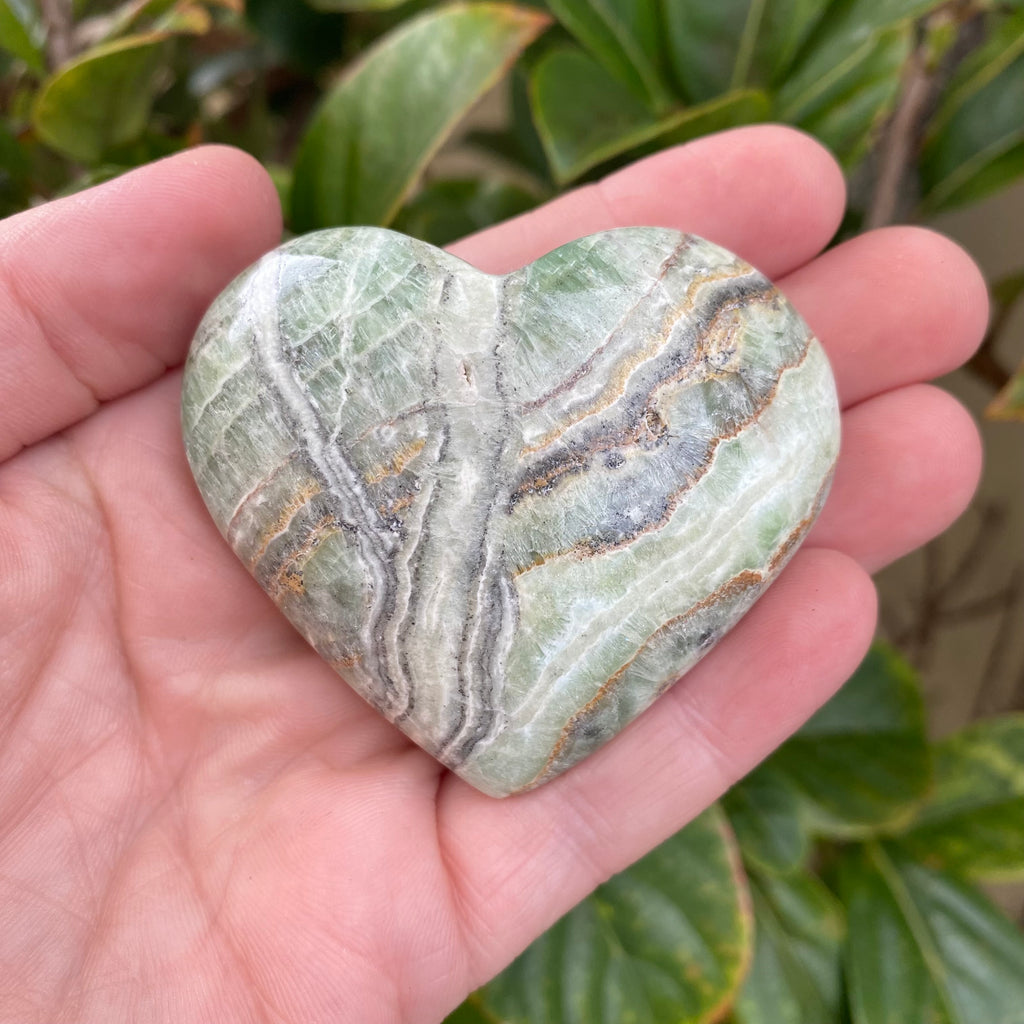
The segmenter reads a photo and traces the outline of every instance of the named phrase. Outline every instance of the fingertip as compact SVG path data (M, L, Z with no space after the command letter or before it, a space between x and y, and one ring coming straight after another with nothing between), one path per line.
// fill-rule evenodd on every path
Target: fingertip
M964 512L976 491L982 468L982 447L978 428L968 411L950 394L932 385L916 384L883 394L864 402L845 413L843 447L832 492L810 539L812 545L838 548L873 572L940 534Z
M760 139L762 148L774 152L776 161L786 164L792 177L792 197L801 205L807 233L821 240L821 249L832 239L840 226L846 211L847 197L846 177L834 154L819 140L801 130L788 125L772 124L753 126L749 129L753 139ZM769 194L765 202L771 207L772 198Z
M526 214L460 241L450 251L489 273L508 272L571 240L599 231L628 226L664 227L699 235L732 250L773 278L789 272L813 258L832 237L842 217L845 201L845 186L841 170L826 149L802 132L774 124L741 128L710 135L668 149L638 161L597 182L581 186Z
M934 351L943 361L939 373L953 369L972 355L984 337L989 317L989 301L987 285L978 266L964 249L948 237L929 228L911 225L897 225L872 232L863 237L889 255L885 272L888 280L905 282L908 286L915 286L930 299L924 312L928 315L927 327L933 332Z
M910 226L893 226L868 232L833 248L779 284L825 346L834 369L842 403L846 407L894 387L938 377L955 369L971 356L984 336L988 317L988 298L984 280L972 259L956 243L929 229Z
M962 515L976 494L983 467L983 449L980 431L972 415L960 401L948 392L937 386L922 384L909 389L908 400L920 406L913 414L913 423L910 429L916 428L921 446L930 445L932 453L940 453L939 457L913 460L923 477L920 487L925 499L923 503L926 516L922 524L921 537L913 546L918 546L947 529ZM912 447L906 462L912 461Z
M805 548L775 584L781 591L803 596L798 614L787 613L782 599L767 608L761 627L769 634L781 637L781 642L768 655L769 663L776 662L780 675L786 665L793 667L821 654L823 636L834 635L838 640L828 648L830 655L826 670L821 673L825 688L814 695L818 704L841 685L858 666L871 642L877 623L878 598L873 579L856 560L840 550Z
M168 157L145 169L159 175L167 193L164 198L169 202L180 199L194 205L201 198L209 219L206 226L220 229L223 238L242 254L251 256L249 262L280 241L282 230L282 213L277 189L264 166L255 158L241 150L227 145L213 144L199 146Z
M148 383L182 360L198 323L214 298L230 281L280 239L281 212L273 182L255 159L228 146L197 147L133 170L107 182L16 215L0 223L4 276L0 305L7 340L7 373L0 377L0 457L5 457L88 415L99 402L110 400Z
M603 198L615 212L659 204L671 210L674 205L683 208L680 227L729 248L773 275L787 272L807 261L831 239L842 220L846 199L845 177L834 157L821 143L803 132L785 125L767 124L731 129L667 149L606 177L600 184ZM699 181L699 201L687 201L686 191Z

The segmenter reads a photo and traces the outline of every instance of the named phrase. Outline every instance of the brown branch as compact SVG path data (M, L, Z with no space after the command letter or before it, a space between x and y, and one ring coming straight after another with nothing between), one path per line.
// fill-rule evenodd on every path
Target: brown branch
M924 563L924 577L919 606L919 617L911 637L915 653L914 660L920 669L924 669L930 660L934 631L941 607L944 590L942 586L941 555L938 545L933 543L926 546L923 551Z
M950 608L943 608L938 611L939 618L946 624L956 624L974 619L981 618L1011 606L1018 600L1019 583L1012 582L1007 587L978 599Z
M886 225L907 216L913 197L908 185L915 172L921 141L935 104L959 63L968 51L983 40L982 24L990 6L984 0L945 0L914 24L914 44L903 66L900 87L895 107L877 147L873 193L865 219L865 226L870 229ZM955 37L949 46L937 45L938 30L952 27Z
M69 60L73 53L72 39L73 19L70 0L38 0L46 30L46 46L49 65L52 70L61 66Z
M914 159L922 123L933 89L934 77L929 67L928 43L922 39L913 49L906 62L900 94L895 111L886 129L880 149L878 174L870 206L866 216L865 227L870 230L893 222L897 217L907 173Z
M1020 673L1013 692L1008 710L1013 711L1024 711L1024 664L1022 664Z
M1012 374L994 355L993 348L996 335L994 331L990 331L986 336L981 346L964 367L975 376L990 386L997 392L1001 391L1011 379Z
M1024 565L1019 565L1014 569L1009 585L1003 593L1002 614L989 653L972 708L971 719L976 719L987 711L992 710L989 698L993 683L1005 659L1006 653L1017 626L1017 608L1024 596Z
M962 590L977 573L988 550L998 541L1007 519L1007 510L1002 506L990 502L979 509L980 522L970 543L943 584L940 597L944 598L953 592Z
M884 602L880 605L879 612L880 625L885 635L894 645L899 646L899 638L906 634L907 627L903 622L900 613L888 602Z
M910 648L914 662L922 669L926 665L935 627L946 616L949 603L958 596L978 573L990 548L998 542L1007 514L1002 506L987 503L979 509L980 521L966 549L948 572L942 567L939 549L942 543L941 537L923 548L923 578L911 621L890 636L897 647Z

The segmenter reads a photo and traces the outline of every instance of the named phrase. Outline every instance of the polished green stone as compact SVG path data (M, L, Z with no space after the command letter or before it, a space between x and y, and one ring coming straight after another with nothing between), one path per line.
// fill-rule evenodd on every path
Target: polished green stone
M434 247L383 229L352 228L318 232L279 247L239 277L216 301L199 327L184 373L183 418L188 457L203 498L227 541L292 623L353 688L427 751L482 791L499 796L531 788L568 768L619 732L716 643L766 588L803 538L825 499L838 450L838 411L833 379L822 348L787 301L762 275L729 252L695 237L657 228L619 228L573 242L508 276L488 276Z

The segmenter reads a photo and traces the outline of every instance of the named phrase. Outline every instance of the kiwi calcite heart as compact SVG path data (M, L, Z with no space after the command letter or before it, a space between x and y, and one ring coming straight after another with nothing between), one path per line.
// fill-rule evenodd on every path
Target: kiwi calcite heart
M825 499L838 449L838 409L832 376L822 348L790 305L765 277L727 251L695 237L650 227L608 231L573 242L506 276L489 276L427 244L380 228L327 230L294 240L264 257L231 284L204 317L187 362L182 409L188 459L213 518L235 552L298 630L353 688L424 749L485 793L503 795L531 788L565 770L618 733L715 644L764 591L803 538Z

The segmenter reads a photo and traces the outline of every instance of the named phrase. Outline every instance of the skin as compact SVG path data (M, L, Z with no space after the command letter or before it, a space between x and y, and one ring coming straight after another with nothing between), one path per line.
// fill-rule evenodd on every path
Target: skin
M235 274L279 239L280 220L273 188L257 164L232 149L197 149L0 224L0 981L0 1020L19 1022L436 1022L581 898L686 823L797 728L852 672L870 642L876 597L868 574L940 533L968 504L981 466L978 436L969 416L947 394L922 383L964 362L982 337L987 311L984 284L969 258L943 237L907 226L875 231L818 256L839 223L844 200L841 172L816 142L786 128L755 127L715 136L660 154L453 247L456 253L492 273L511 269L576 236L626 224L657 224L699 233L740 253L776 280L820 336L833 362L845 410L843 451L831 499L807 543L762 601L697 669L604 750L541 790L500 802L482 796L452 776L371 711L307 648L237 562L208 519L185 465L178 423L179 365L204 307Z

